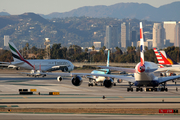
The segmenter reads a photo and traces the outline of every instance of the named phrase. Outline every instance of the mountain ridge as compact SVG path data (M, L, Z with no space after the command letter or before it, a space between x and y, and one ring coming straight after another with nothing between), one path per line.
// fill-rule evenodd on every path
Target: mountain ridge
M126 18L134 19L133 18L139 19L143 19L155 21L174 20L180 20L180 16L178 15L178 11L180 11L180 2L174 2L169 4L163 5L157 8L145 3L136 3L130 2L132 3L119 3L112 5L108 6L104 5L90 6L86 6L71 10L72 11L66 12L61 12L63 13L55 12L51 13L47 15L40 15L43 16L45 18L51 19L53 18L57 18L74 17L74 16L78 17L83 16L92 17L96 17L100 18L105 17L109 17L121 19Z

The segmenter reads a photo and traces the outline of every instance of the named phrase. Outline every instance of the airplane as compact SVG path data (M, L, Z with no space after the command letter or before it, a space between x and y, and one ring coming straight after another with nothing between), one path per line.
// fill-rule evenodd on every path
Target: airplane
M155 48L153 48L155 54L159 64L168 66L169 65L177 66L179 64L173 60L165 51L159 51L159 49Z
M100 83L102 87L103 83L104 80L106 78L102 76L88 76L89 80L88 86L93 86L93 84L97 86L98 83ZM111 74L111 71L108 69L97 69L99 70L94 70L90 73L93 74ZM108 50L107 63L107 67L109 67L109 60L110 54L110 50ZM123 81L118 79L117 82L120 83ZM114 86L116 86L116 84L114 81Z
M106 88L110 88L112 87L114 82L113 79L113 78L122 79L125 81L129 82L129 86L127 89L128 93L129 91L133 91L132 85L135 85L136 87L136 91L143 91L144 86L146 88L145 91L158 91L158 87L162 85L163 85L161 89L160 87L160 91L168 91L168 89L166 87L166 82L172 80L179 78L180 78L180 75L176 76L162 77L158 77L154 75L154 72L159 69L162 69L158 67L155 63L151 62L144 61L144 44L143 33L142 22L140 22L140 61L136 66L135 68L126 68L116 67L98 66L101 67L103 69L115 70L128 72L129 73L134 73L134 77L119 75L105 74L101 74L83 73L48 73L46 74L57 76L61 75L62 76L72 76L72 80L71 81L74 86L80 86L83 81L81 77L84 76L101 76L105 77L105 79L103 83Z
M155 54L159 64L162 69L161 70L165 69L163 70L167 73L163 73L165 74L165 76L169 74L169 76L174 75L176 74L174 73L180 73L180 64L179 64L172 59L165 51L160 51L159 49L155 48L153 48Z
M43 77L47 75L43 72L47 71L58 70L62 70L64 72L69 72L73 70L74 69L74 65L69 61L64 59L50 59L46 60L42 59L36 60L25 60L20 53L16 47L13 42L9 42L9 47L12 53L12 54L14 61L9 63L7 62L0 62L2 63L1 66L4 65L15 67L18 67L23 68L27 70L31 70L31 73L23 73L26 74L29 76L40 76L42 75Z

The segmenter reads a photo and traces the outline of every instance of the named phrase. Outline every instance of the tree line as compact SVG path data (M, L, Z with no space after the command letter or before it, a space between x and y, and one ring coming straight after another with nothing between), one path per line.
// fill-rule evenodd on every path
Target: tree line
M69 47L62 47L60 43L58 44L53 44L53 45L50 49L50 58L53 59L66 59L71 61L72 62L106 62L107 60L107 53L106 48L104 45L99 51L95 51L94 48L95 50L94 46L92 46L93 50L91 51L88 51L87 47L84 51L83 51L80 46L76 45L72 45ZM126 52L123 52L120 48L116 47L115 51L111 51L110 54L110 62L123 63L138 63L140 60L140 48L132 47L128 47ZM25 59L44 59L46 54L46 50L37 48L34 46L31 48L29 48L29 44L27 43L25 47L23 49L19 50ZM176 47L172 46L165 49L164 48L165 51L174 61L179 62L180 53L179 52L179 47ZM10 62L13 61L12 55L10 51L11 50L0 50L0 61L6 62ZM157 60L155 55L153 49L148 49L146 46L145 48L145 60L157 63Z

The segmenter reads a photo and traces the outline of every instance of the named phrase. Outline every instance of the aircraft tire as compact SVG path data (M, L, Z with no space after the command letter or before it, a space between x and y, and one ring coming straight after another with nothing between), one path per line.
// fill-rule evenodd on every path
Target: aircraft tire
M136 88L136 92L140 91L139 90L139 88Z
M168 88L165 88L166 93L168 90Z
M143 88L140 88L141 93L143 90Z
M133 88L131 88L131 92L133 92Z

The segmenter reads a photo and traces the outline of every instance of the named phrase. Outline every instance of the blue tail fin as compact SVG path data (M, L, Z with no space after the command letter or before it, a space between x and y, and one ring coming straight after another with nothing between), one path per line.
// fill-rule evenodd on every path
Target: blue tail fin
M109 62L110 50L108 48L108 52L107 61L107 67L109 67Z

